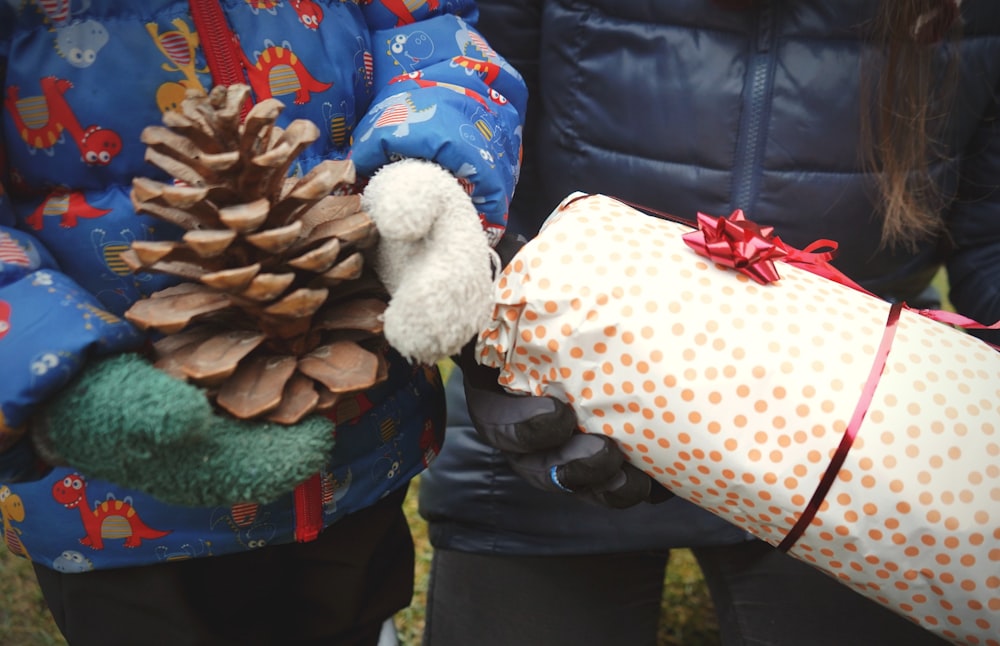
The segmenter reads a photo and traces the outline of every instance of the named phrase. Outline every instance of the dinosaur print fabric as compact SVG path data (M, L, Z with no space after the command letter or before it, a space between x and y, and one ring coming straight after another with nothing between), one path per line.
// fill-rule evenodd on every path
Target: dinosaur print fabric
M475 29L479 11L470 0L63 0L0 3L0 364L0 451L16 445L20 450L0 455L0 510L6 544L13 553L59 571L76 572L227 554L314 537L322 528L404 486L436 456L444 423L443 392L436 368L411 365L391 352L388 379L373 389L341 401L330 415L336 423L336 445L325 468L292 494L266 506L249 503L228 508L181 508L62 467L35 472L13 458L36 461L21 439L34 412L98 356L142 349L149 340L120 317L133 302L169 285L165 276L130 272L120 256L134 241L171 240L181 233L171 225L135 213L129 193L136 176L168 180L147 158L141 132L178 108L186 92L207 92L217 82L249 84L256 102L272 97L284 103L278 126L303 118L318 125L322 135L299 155L290 173L301 177L326 159L352 159L358 172L359 186L383 165L408 156L434 161L452 173L474 202L485 230L495 238L503 231L518 171L526 90L519 74L489 47ZM223 24L198 24L191 6L221 10ZM231 51L232 65L226 68L220 50Z

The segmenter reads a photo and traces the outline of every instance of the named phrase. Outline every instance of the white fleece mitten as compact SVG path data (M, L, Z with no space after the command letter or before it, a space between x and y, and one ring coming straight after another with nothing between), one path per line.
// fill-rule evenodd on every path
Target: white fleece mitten
M481 226L478 214L470 198L453 175L435 163L417 159L405 159L385 166L372 177L363 194L362 205L374 221L380 233L380 240L373 253L373 266L392 297L384 314L384 333L390 345L411 361L428 364L455 354L485 326L493 301L493 271L496 257Z

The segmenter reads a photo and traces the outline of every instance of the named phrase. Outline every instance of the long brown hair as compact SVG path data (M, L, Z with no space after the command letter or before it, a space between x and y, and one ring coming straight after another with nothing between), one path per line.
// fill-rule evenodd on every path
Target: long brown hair
M911 247L919 240L940 232L944 228L940 212L945 202L930 172L931 162L941 156L937 140L944 126L950 85L941 78L941 70L935 67L937 43L947 37L953 37L958 29L958 3L954 0L882 0L872 26L873 54L880 59L875 65L865 65L865 70L877 70L876 78L864 78L862 86L862 150L866 151L865 165L876 177L880 195L880 209L883 217L882 244Z

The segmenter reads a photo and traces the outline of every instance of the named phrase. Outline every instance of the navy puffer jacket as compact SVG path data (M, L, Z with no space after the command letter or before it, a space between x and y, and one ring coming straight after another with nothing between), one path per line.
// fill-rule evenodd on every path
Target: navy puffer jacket
M941 63L957 60L958 81L942 141L944 156L931 167L947 198L947 235L922 242L916 250L880 250L880 224L873 201L877 189L862 168L859 142L861 69L865 32L879 3L869 0L759 0L743 10L728 10L709 0L640 1L636 0L486 0L480 3L483 26L493 45L524 73L533 92L525 138L525 163L511 214L511 226L530 235L560 200L573 191L607 194L692 220L698 211L725 216L738 207L759 224L773 225L783 240L800 248L822 237L840 242L836 266L884 298L934 306L930 280L944 264L951 281L950 299L960 312L988 324L1000 319L1000 4L994 0L965 0L961 5L964 37L960 45L933 44ZM511 472L501 456L478 441L462 405L459 380L452 379L451 425L443 454L421 481L421 511L429 521L434 545L468 551L530 554L607 552L722 543L746 539L745 534L682 500L615 511L532 489Z

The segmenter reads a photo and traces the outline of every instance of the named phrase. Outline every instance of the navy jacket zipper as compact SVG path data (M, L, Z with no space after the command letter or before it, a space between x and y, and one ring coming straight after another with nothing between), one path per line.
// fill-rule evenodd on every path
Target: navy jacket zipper
M217 0L188 0L195 28L199 36L214 85L230 85L246 82L243 68L236 49L237 44ZM323 516L320 474L316 474L308 480L296 487L294 495L295 513L295 539L300 542L308 542L316 539L322 529ZM251 106L249 101L242 111L244 116Z
M742 112L733 177L731 209L744 209L749 217L755 217L753 210L758 193L761 171L760 166L765 146L770 110L770 98L773 88L776 53L774 49L777 27L777 11L773 2L764 0L758 13L755 36L747 74L747 86L744 93Z

